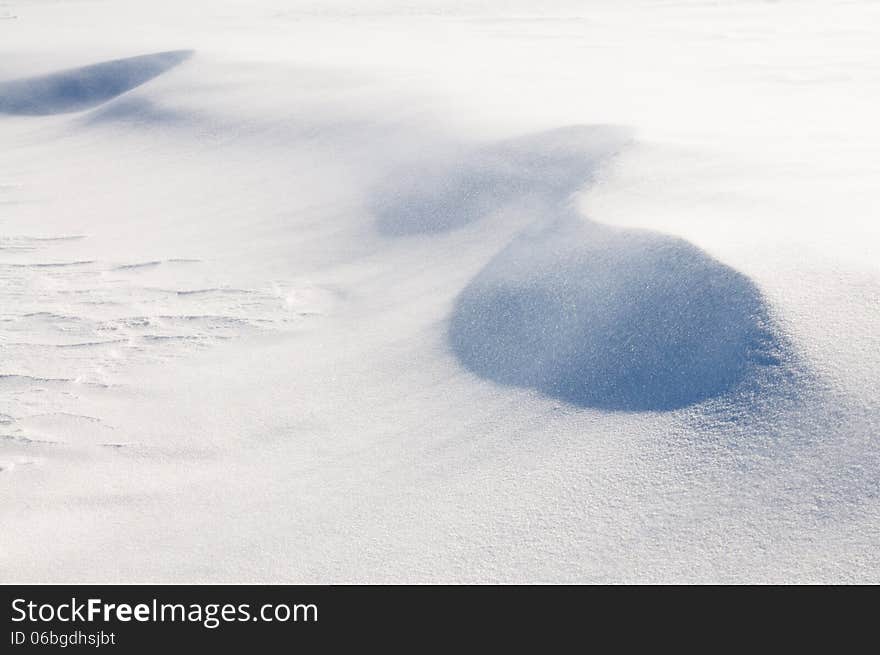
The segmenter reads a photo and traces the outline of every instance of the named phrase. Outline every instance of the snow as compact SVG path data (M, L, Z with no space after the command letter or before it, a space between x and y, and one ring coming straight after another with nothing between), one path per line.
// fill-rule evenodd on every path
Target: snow
M0 567L0 580L14 582L880 582L880 281L878 221L880 6L870 2L520 2L58 0L6 0L0 4Z

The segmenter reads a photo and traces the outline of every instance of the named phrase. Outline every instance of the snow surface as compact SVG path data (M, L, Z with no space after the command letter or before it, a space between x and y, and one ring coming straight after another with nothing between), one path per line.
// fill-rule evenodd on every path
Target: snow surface
M880 228L876 216L880 186L880 5L872 2L616 2L169 0L2 0L0 15L0 580L30 582L559 582L880 582Z

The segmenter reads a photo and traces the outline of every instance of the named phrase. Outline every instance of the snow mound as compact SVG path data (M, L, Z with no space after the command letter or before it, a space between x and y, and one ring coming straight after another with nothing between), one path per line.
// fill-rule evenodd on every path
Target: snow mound
M438 233L463 227L511 202L531 197L554 201L561 200L592 179L601 162L621 149L630 139L629 130L615 126L587 126L575 125L473 148L469 148L428 163L419 163L395 172L391 181L381 186L373 201L379 232L389 236L400 236Z
M0 82L0 114L25 115L49 115L80 111L97 106L149 81L183 62L192 55L192 50L179 50L144 55L108 61L88 66L61 71L42 76Z
M532 388L580 406L627 411L671 410L734 391L761 392L769 370L781 370L787 357L783 339L773 325L760 291L749 279L681 239L644 231L614 229L587 222L572 213L520 236L490 262L457 298L449 327L450 346L466 368L498 383Z

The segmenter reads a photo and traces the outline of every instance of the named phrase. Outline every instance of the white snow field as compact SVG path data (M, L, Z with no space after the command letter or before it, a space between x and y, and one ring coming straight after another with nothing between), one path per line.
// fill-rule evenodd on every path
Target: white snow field
M880 582L880 4L866 1L592 1L572 2L187 0L1 0L0 22L0 582Z

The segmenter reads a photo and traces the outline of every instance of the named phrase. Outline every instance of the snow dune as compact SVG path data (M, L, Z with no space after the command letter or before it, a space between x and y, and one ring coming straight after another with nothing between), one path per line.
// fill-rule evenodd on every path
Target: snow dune
M188 59L193 52L185 50L179 50L124 58L57 72L41 76L8 81L0 83L0 114L39 116L81 111L99 105L143 84Z
M602 163L626 147L632 138L626 129L603 126L572 126L484 146L453 159L394 174L394 185L379 190L373 202L380 232L389 236L429 234L460 228L513 204L528 204L537 215L533 225L495 256L458 297L450 321L449 338L452 349L467 368L495 382L536 388L550 395L583 406L632 411L667 410L683 407L736 390L753 395L769 391L766 367L782 367L784 338L771 323L766 302L754 282L682 240L638 230L612 229L581 219L569 202L575 191L589 186Z
M419 165L395 172L390 183L376 191L373 206L381 233L393 236L439 232L462 227L513 202L540 200L551 205L560 202L589 182L603 161L623 148L632 137L624 128L605 126L570 126L504 141L447 156L439 163L424 155Z
M550 395L578 405L625 411L669 410L690 405L728 392L773 393L766 368L782 367L784 339L771 324L765 300L752 281L682 240L644 231L612 229L590 223L563 209L559 217L516 238L483 269L458 297L450 327L450 342L459 359L472 371L500 383L537 388Z

